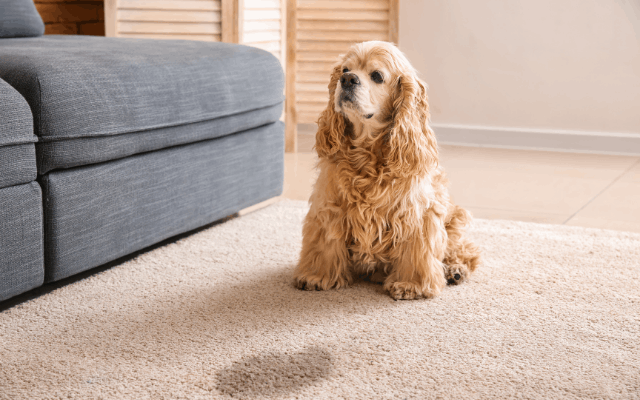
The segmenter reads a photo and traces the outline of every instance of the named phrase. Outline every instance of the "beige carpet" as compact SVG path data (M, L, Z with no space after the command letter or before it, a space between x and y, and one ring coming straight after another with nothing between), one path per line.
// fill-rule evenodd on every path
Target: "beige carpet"
M484 248L486 263L465 285L447 288L436 300L394 301L383 293L380 286L365 282L340 291L304 292L292 288L290 276L300 249L302 220L307 208L303 202L283 202L216 226L0 313L0 399L76 398L141 399L281 398L286 399L576 398L640 399L640 235L571 227L477 220L472 234Z

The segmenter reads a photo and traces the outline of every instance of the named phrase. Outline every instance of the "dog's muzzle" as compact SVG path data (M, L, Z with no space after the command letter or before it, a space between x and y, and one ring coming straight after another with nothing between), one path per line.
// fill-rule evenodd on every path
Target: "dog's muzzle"
M340 103L346 102L355 103L356 99L354 94L351 92L342 91L341 95L340 96Z

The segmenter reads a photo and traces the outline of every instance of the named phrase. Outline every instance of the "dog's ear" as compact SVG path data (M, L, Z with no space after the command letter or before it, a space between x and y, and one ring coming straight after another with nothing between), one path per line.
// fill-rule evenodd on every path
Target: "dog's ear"
M327 106L320 116L317 122L318 126L318 130L316 134L316 141L315 148L320 158L328 157L337 152L341 145L341 140L344 135L345 127L345 121L344 116L340 113L335 111L335 93L337 85L342 74L342 67L340 63L339 65L335 66L330 78L330 82L328 86L329 92L329 100Z
M386 157L386 164L394 174L404 177L410 177L424 174L438 166L438 154L436 138L429 126L429 110L426 85L411 72L398 77L395 83L392 108L392 120L387 140L388 147Z

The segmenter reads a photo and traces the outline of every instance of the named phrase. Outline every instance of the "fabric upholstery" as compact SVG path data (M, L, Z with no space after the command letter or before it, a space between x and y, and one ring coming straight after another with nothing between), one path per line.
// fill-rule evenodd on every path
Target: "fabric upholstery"
M117 159L136 154L214 138L260 126L277 121L282 114L282 104L247 112L196 123L125 134L94 137L89 137L57 141L43 141L37 144L38 164L38 170L42 175L54 169L67 168L98 163Z
M4 81L0 80L0 188L30 182L36 179L36 164L34 143L37 139L33 132L33 124L31 111L26 101L20 94Z
M0 77L8 82L24 96L33 110L36 135L47 140L55 140L112 135L143 131L200 122L279 104L283 101L284 76L279 62L272 54L256 48L225 43L74 36L52 36L38 38L0 40Z
M35 148L33 143L26 144L0 147L0 188L26 183L36 180L37 175L36 164L36 155Z
M29 105L23 97L13 88L6 82L0 79L0 146L12 145L28 143L34 143L37 139L33 130L33 119Z
M106 163L50 172L41 178L44 192L46 281L54 281L103 264L141 249L170 237L196 228L234 213L246 207L280 194L283 186L284 126L280 121L272 124L211 140L145 153Z
M41 190L39 185L35 182L0 189L0 301L4 300L42 285L44 278L43 251L43 224Z
M35 6L33 0L0 0L0 38L34 37L43 35L45 30L44 24Z

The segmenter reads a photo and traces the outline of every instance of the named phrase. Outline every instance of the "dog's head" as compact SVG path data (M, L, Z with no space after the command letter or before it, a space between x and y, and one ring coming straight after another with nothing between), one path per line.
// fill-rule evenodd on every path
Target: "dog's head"
M385 141L386 164L398 174L407 175L423 172L437 164L437 149L435 137L428 125L429 119L426 85L418 77L415 70L403 54L391 43L375 41L356 44L345 54L334 68L330 79L329 88L330 99L318 122L318 132L316 138L316 149L320 157L327 157L339 151L344 139L345 129L348 124L361 127L360 132L377 132L372 139Z

